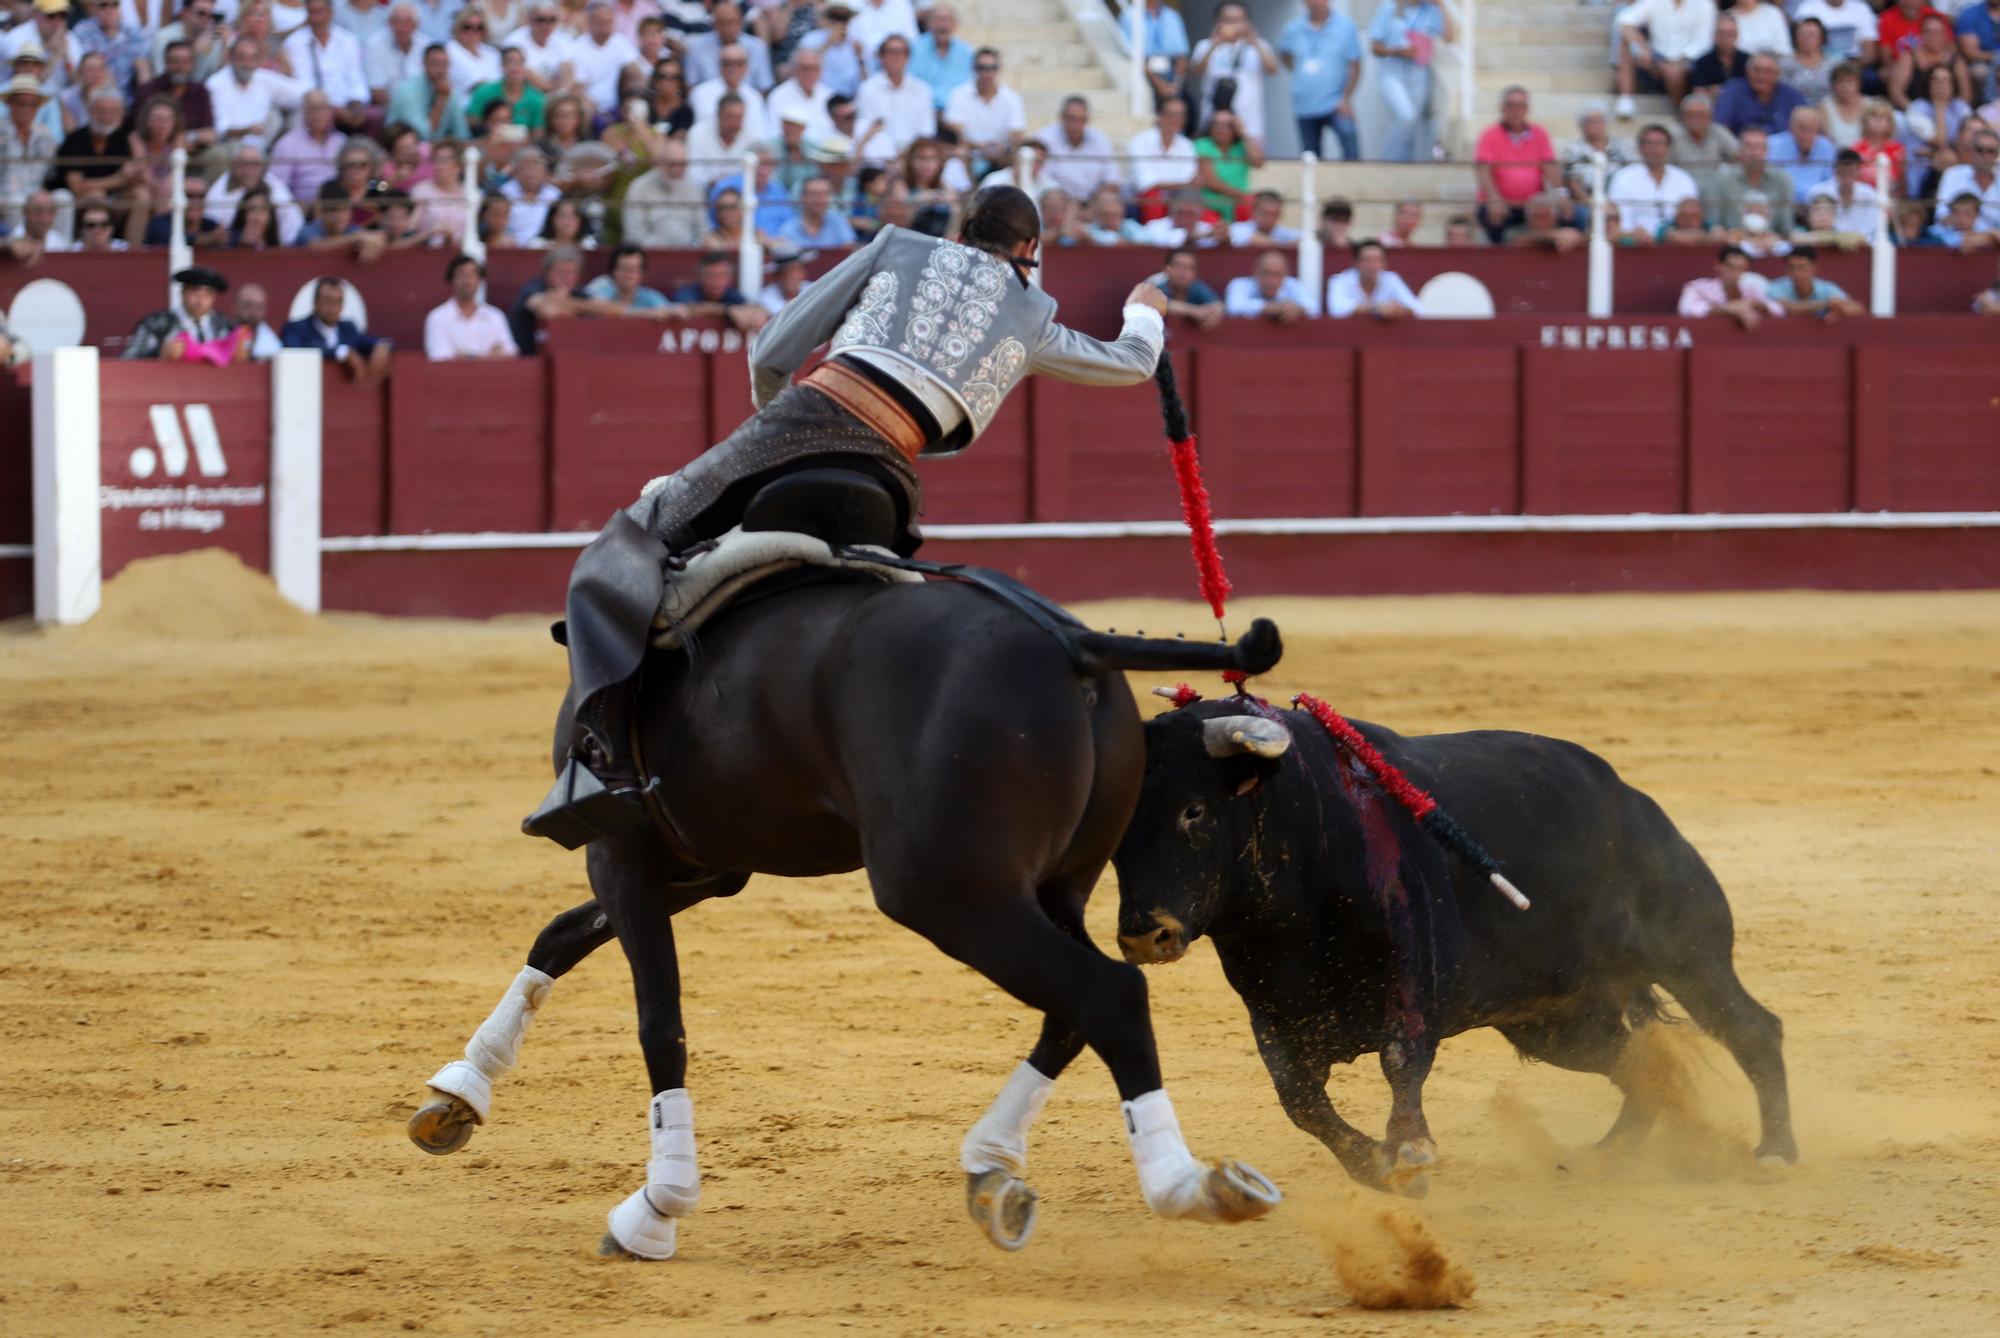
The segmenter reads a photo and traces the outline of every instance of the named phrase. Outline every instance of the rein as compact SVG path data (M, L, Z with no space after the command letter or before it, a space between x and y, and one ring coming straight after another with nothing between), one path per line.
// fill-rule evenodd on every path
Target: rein
M1527 911L1531 902L1500 871L1498 861L1442 808L1434 797L1414 783L1350 722L1329 704L1304 692L1293 697L1293 705L1315 719L1339 747L1344 747L1376 781L1435 842L1487 877L1493 886L1517 908ZM1154 375L1160 398L1164 428L1181 497L1183 519L1188 527L1200 594L1209 605L1226 640L1225 601L1232 590L1214 536L1210 497L1201 478L1198 448L1167 352L1162 351ZM1170 698L1177 709L1201 700L1201 694L1185 682L1170 690L1154 690ZM1247 696L1246 674L1227 669L1220 674L1239 696Z

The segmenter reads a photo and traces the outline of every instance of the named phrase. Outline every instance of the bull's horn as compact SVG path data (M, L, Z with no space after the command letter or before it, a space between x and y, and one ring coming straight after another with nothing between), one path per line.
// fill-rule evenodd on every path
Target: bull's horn
M1282 724L1261 717L1249 715L1232 715L1203 721L1203 737L1208 754L1213 757L1222 757L1240 753L1249 753L1266 758L1274 758L1284 754L1291 741L1291 736Z
M1151 694L1175 702L1178 706L1180 702L1181 692L1180 688L1155 685L1150 689ZM1199 694L1194 694L1193 700L1200 700Z

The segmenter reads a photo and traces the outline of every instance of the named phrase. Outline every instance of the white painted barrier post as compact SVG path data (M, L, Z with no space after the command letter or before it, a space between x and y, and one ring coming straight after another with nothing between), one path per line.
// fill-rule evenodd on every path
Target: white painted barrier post
M321 568L322 418L323 357L312 350L288 349L271 358L272 376L270 477L269 481L270 569L275 586L284 597L306 612L319 613Z
M179 308L180 286L172 276L194 264L193 250L186 233L185 221L187 198L185 189L187 156L186 148L175 148L171 156L171 205L172 213L168 262L169 278L168 293L170 310Z
M1144 0L1124 0L1129 21L1127 35L1131 84L1129 110L1134 119L1144 119L1150 116L1150 100L1147 95L1150 86L1146 71L1144 11Z
M746 151L742 156L742 223L738 259L738 291L754 303L763 286L763 254L755 223L758 189L756 182L758 159L755 151Z
M1612 313L1612 247L1607 234L1605 186L1608 165L1606 155L1599 150L1593 154L1590 234L1588 244L1588 269L1587 314L1595 318L1609 317Z
M1891 235L1891 180L1889 158L1879 154L1875 160L1878 219L1876 233L1872 243L1871 260L1870 310L1873 315L1880 317L1893 316L1896 311L1897 258L1895 245Z
M34 551L34 616L38 623L83 623L98 611L101 597L100 438L99 351L93 346L45 350L34 355L32 394L32 483Z
M1323 299L1323 248L1318 229L1318 204L1316 184L1317 154L1309 149L1302 154L1300 238L1298 244L1297 273L1300 284L1307 296L1306 308L1311 315L1320 315Z
M1040 198L1039 183L1029 181L1033 160L1032 150L1024 144L1018 148L1014 168L1015 183L1017 187L1027 193L1035 206L1039 217ZM1028 271L1029 283L1038 288L1043 286L1042 269L1038 266Z
M463 153L463 182L466 210L466 226L460 241L460 252L484 265L486 258L486 247L479 235L479 223L482 195L479 185L481 165L481 153L476 147L468 146ZM481 296L483 301L484 289L482 284Z

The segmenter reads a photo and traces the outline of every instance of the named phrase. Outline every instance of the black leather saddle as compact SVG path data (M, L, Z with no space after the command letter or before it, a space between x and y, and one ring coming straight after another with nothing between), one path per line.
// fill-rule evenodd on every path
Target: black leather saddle
M763 486L749 502L740 524L745 532L783 531L810 535L831 545L893 547L902 524L898 506L887 487L862 472L820 467L786 474Z

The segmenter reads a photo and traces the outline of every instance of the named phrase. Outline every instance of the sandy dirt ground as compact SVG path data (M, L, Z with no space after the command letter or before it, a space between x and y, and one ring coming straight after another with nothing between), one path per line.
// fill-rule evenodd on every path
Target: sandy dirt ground
M1268 691L1310 690L1409 733L1493 724L1567 736L1600 751L1662 802L1716 868L1736 908L1743 979L1785 1022L1803 1164L1784 1174L1756 1170L1749 1086L1714 1045L1688 1039L1694 1095L1640 1157L1610 1162L1588 1149L1617 1109L1605 1081L1521 1063L1493 1032L1447 1042L1428 1093L1441 1159L1430 1198L1416 1207L1351 1189L1331 1158L1280 1112L1209 947L1150 977L1167 1079L1196 1152L1244 1156L1288 1191L1272 1218L1234 1229L1159 1223L1140 1204L1107 1073L1087 1054L1064 1080L1033 1140L1042 1227L1025 1253L999 1253L963 1217L957 1141L1034 1038L1033 1017L875 912L861 877L768 881L684 916L681 935L705 1196L670 1264L596 1259L605 1213L643 1174L645 1087L624 963L608 948L559 983L487 1125L458 1156L425 1157L402 1132L416 1094L496 1000L548 916L586 896L579 858L514 833L546 782L546 739L564 668L538 621L462 624L295 617L208 554L133 571L111 588L101 621L61 635L0 628L0 1181L10 1236L0 1258L0 1330L10 1335L150 1333L1125 1333L1992 1334L2000 1308L2000 911L2000 595L1241 601L1282 621L1292 649ZM1359 1307L1424 1260L1477 1286L1461 1309L1410 1314ZM1378 1128L1388 1099L1375 1064L1335 1073L1336 1104ZM1193 605L1089 608L1098 624L1203 630ZM1093 931L1109 944L1114 885L1094 903Z

